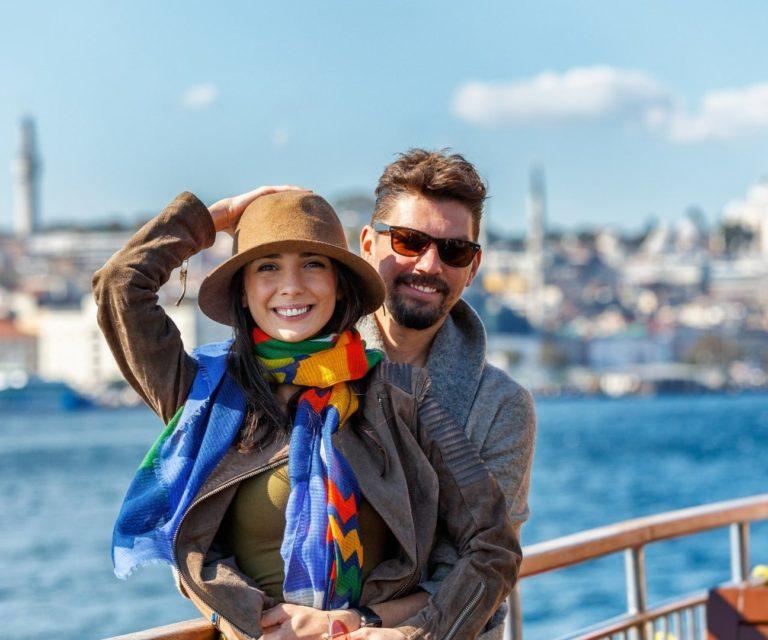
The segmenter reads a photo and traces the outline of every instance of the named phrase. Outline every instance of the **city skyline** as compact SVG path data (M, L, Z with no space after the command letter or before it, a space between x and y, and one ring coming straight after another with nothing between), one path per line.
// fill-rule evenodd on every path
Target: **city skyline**
M443 3L389 3L386 8L332 2L320 7L233 4L226 12L212 12L178 3L95 6L79 3L62 8L50 3L6 9L0 25L0 60L4 61L4 98L0 109L0 230L11 231L13 179L10 168L17 152L16 131L22 116L34 116L44 166L41 225L94 222L119 214L125 222L158 209L180 190L191 189L207 202L264 183L295 182L333 198L352 192L372 192L381 167L408 146L452 147L474 161L491 186L488 214L491 228L519 232L524 229L529 167L543 165L547 176L548 223L557 228L612 225L624 229L639 229L651 215L672 223L691 206L700 206L711 224L768 172L768 75L760 61L768 58L768 46L761 34L768 7L758 2L741 3L738 11L712 3L645 4L638 8L590 1L578 4L481 2L471 13Z

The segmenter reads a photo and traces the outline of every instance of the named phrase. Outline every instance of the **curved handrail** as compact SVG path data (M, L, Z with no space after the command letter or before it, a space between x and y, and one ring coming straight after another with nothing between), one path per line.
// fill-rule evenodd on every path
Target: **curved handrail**
M123 635L111 637L105 640L217 640L219 633L209 621L199 618L144 630Z
M596 528L524 547L520 577L528 577L576 564L624 550L642 547L650 543L705 531L734 524L768 519L768 493L745 498L719 502L695 507L676 510ZM109 640L211 640L217 636L214 628L207 620L197 619L116 637ZM624 628L635 618L624 618L620 624L616 622L615 629ZM639 621L648 616L636 616ZM664 606L655 612L665 611Z
M676 510L596 528L524 547L520 577L530 576L573 565L630 548L640 547L649 543L697 533L737 523L768 519L768 493L745 498L719 502L695 507Z

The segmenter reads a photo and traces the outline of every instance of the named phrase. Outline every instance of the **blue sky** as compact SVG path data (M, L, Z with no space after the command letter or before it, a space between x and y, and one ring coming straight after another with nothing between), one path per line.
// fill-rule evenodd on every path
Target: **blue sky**
M327 0L321 3L228 2L215 9L203 2L30 2L0 9L0 167L0 227L11 227L11 164L16 148L16 126L23 113L35 116L44 163L43 222L94 220L116 215L131 221L139 212L156 211L179 191L191 190L207 202L263 184L290 182L307 186L330 198L352 191L372 191L381 169L398 152L413 146L452 147L473 161L490 184L489 219L497 229L522 229L529 166L534 162L546 167L550 222L564 228L606 224L637 229L649 215L675 221L689 205L699 205L713 221L728 201L742 196L749 185L768 173L768 3L755 0L738 2L483 2L346 2Z

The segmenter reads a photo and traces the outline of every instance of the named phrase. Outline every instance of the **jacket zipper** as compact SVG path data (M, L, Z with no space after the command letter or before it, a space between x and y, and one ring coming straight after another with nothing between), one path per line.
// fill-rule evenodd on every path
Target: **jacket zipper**
M263 472L274 468L284 463L288 458L286 456L273 462L257 468L233 478L211 491L193 501L182 517L172 540L172 549L175 563L178 568L180 581L185 589L195 593L205 602L205 598L198 591L191 586L191 580L186 573L186 569L182 567L178 560L176 545L179 533L187 516L191 510L203 501L216 494L232 486L237 483ZM231 626L244 636L251 637L245 631L222 616L212 607L217 621L222 620ZM214 624L214 620L210 620L216 627L218 630L218 624Z
M396 591L390 599L394 599L398 597L402 594L410 589L417 575L418 571L418 547L416 547L416 568L409 577L405 585Z
M451 640L469 615L476 607L485 590L485 583L480 583L466 605L464 606L443 640Z
M413 586L414 581L417 576L419 563L418 544L415 549L415 568L404 585L394 593L391 599L395 599L408 590ZM390 422L389 415L385 409L384 402L380 394L377 392L376 396L381 410L387 424L392 431L393 428Z

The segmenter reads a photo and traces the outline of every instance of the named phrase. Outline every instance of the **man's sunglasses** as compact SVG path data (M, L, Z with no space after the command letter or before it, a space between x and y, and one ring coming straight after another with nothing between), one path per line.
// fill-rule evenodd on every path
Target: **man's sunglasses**
M467 240L447 238L435 238L423 232L405 227L393 226L382 223L376 223L372 226L377 233L390 233L391 247L394 252L402 256L413 257L423 254L433 242L437 248L438 254L442 262L451 267L461 268L469 265L482 247L478 244Z

